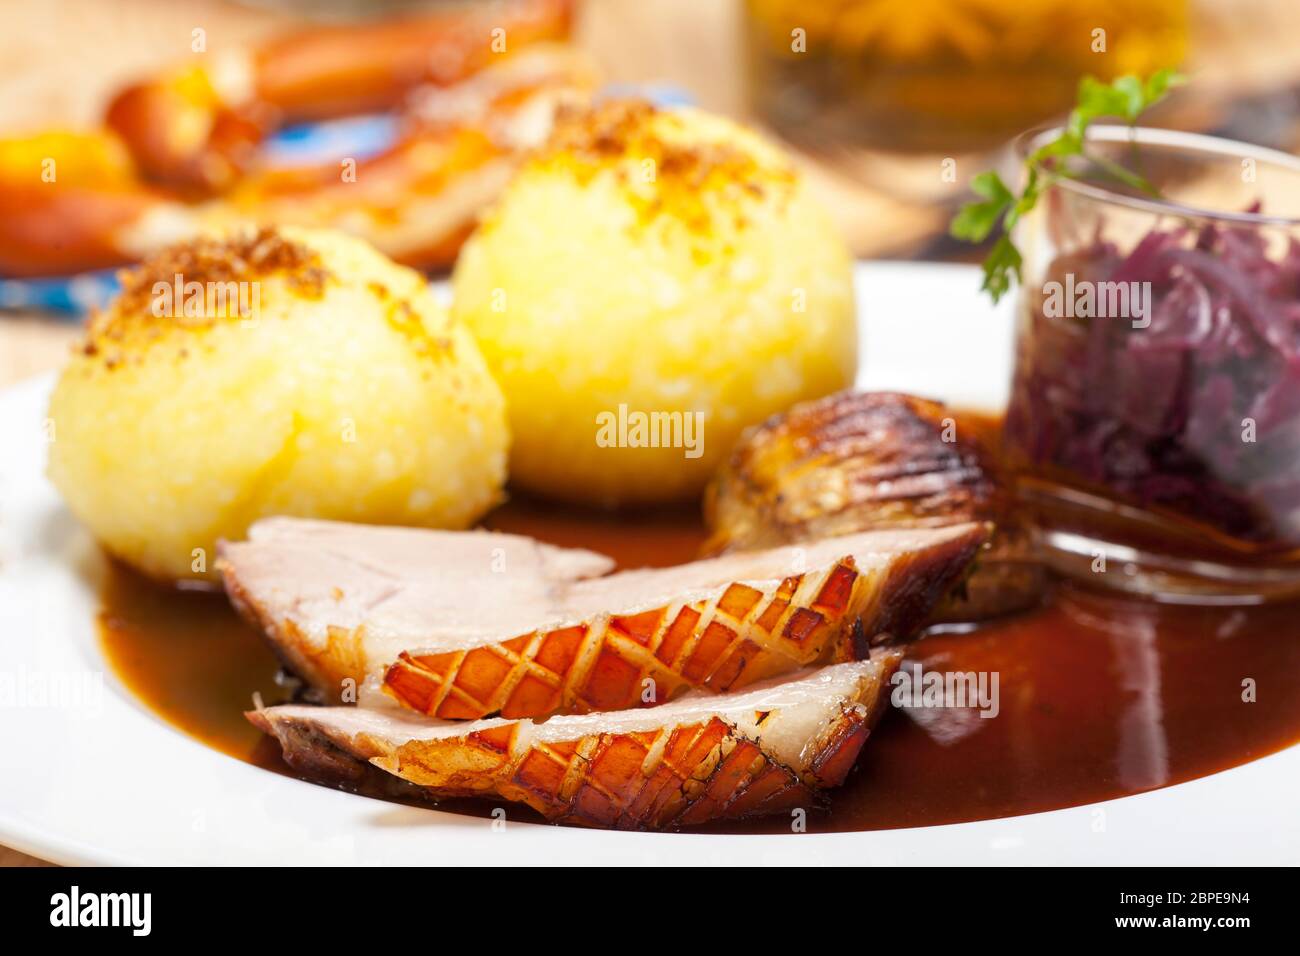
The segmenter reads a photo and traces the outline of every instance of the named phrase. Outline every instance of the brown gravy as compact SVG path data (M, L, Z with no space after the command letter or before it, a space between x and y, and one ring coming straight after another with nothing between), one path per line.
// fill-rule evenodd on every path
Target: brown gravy
M907 659L937 670L998 673L1000 712L994 720L951 708L888 712L846 784L830 794L829 809L808 819L809 831L852 831L963 822L1073 806L1158 788L1224 770L1300 741L1300 604L1243 608L1185 608L1155 605L1062 587L1046 608L983 626L971 633L930 634L912 645ZM106 578L100 629L106 655L127 688L164 719L215 750L287 774L276 747L241 717L255 690L269 703L287 697L273 679L277 663L259 635L240 621L222 596L163 590L116 566ZM694 510L611 517L516 501L495 512L487 524L565 545L583 545L609 554L625 565L667 565L694 557L704 534ZM788 832L789 820L777 818L715 829L750 832ZM1243 681L1254 681L1256 701L1243 701ZM446 808L481 813L479 808L458 800Z

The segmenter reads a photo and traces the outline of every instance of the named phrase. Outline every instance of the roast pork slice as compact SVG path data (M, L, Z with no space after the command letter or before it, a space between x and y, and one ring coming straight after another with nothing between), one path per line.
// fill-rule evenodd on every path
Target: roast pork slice
M509 718L615 710L661 704L694 687L722 693L809 666L863 657L871 645L910 636L960 577L985 539L985 526L969 524L947 528L862 533L762 551L740 552L665 569L630 571L567 584L562 614L550 619L540 612L529 631L488 633L475 642L432 637L403 651L386 673L384 687L399 703L428 715L452 719L475 719L496 714Z
M572 581L607 574L615 566L611 558L590 551L554 547L524 536L482 531L454 532L272 517L253 524L245 541L219 543L218 560L228 595L242 615L267 633L285 665L331 700L346 699L372 673L380 674L404 649L432 640L473 643L487 634L522 634L539 619L563 614L563 587Z
M467 723L442 722L395 710L284 705L247 713L248 720L280 741L286 761L304 774L332 782L358 780L369 764L419 787L429 798L479 796L523 803L555 822L625 829L660 829L814 807L818 790L839 785L851 769L868 734L886 704L888 682L901 654L877 649L868 659L817 669L722 696L693 694L653 709L554 717L546 721L490 719Z
M351 682L364 703L378 681L400 704L431 716L459 719L537 717L661 704L694 687L722 693L812 665L862 657L872 642L908 637L959 578L986 537L984 525L869 532L755 552L741 552L664 569L630 571L592 578L608 564L587 552L567 552L512 536L385 529L280 519L255 525L248 542L222 546L222 571L233 601L266 631L290 666L337 701ZM510 549L496 565L490 556L500 548Z

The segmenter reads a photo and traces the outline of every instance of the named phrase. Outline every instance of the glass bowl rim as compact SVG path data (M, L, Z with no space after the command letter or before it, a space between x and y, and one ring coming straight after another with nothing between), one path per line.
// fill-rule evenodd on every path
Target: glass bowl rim
M1086 139L1112 143L1134 141L1144 144L1173 147L1186 152L1239 159L1252 158L1283 168L1300 177L1300 159L1282 151L1210 135L1151 127L1133 126L1121 124L1096 124L1087 127ZM1098 184L1070 179L1059 179L1055 185L1099 201L1157 214L1258 226L1300 227L1300 216L1292 217L1198 207L1163 199L1137 196L1116 192ZM1015 139L1016 154L1021 161L1046 140L1062 132L1063 125L1035 127Z

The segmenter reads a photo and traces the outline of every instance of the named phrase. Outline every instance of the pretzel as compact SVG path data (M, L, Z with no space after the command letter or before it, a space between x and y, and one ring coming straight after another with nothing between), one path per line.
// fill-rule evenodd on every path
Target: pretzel
M481 208L501 190L523 154L548 134L551 118L562 103L587 96L595 85L595 73L585 58L567 46L540 44L496 61L455 84L427 87L409 96L398 141L379 154L353 162L348 158L288 169L251 169L233 180L224 194L195 200L192 190L151 183L134 163L124 140L112 129L88 133L54 132L0 144L0 274L15 276L60 275L129 263L164 245L200 232L247 222L270 224L281 222L336 228L361 236L398 261L425 269L449 265Z
M450 86L474 75L500 55L540 41L564 39L569 30L572 0L500 0L489 4L461 5L416 16L356 25L322 26L280 37L252 50L207 57L199 64L187 64L122 90L107 107L106 125L119 135L146 179L196 195L208 195L228 189L255 164L258 144L281 124L397 108L412 90L426 84Z

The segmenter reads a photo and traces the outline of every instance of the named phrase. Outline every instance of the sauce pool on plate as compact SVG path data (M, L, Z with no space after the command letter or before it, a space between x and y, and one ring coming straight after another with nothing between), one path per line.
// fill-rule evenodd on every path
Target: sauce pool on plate
M927 673L983 676L987 718L976 699L966 708L911 706L886 713L845 785L829 793L827 810L809 815L809 832L852 831L963 822L1075 806L1167 786L1232 767L1300 742L1300 637L1294 628L1300 606L1196 607L1161 605L1063 587L1039 610L985 624L967 633L932 633L910 645L903 668L924 689ZM278 662L258 632L241 621L222 595L166 590L114 565L105 583L99 629L105 654L124 685L160 717L213 749L277 772L292 773L280 760L278 747L242 719L255 691L271 704L289 696L274 680ZM706 534L694 509L613 516L515 500L490 516L487 526L608 553L624 566L671 564L693 559ZM706 827L715 832L789 832L790 820L780 817ZM460 800L440 803L446 809L482 815L487 806Z

